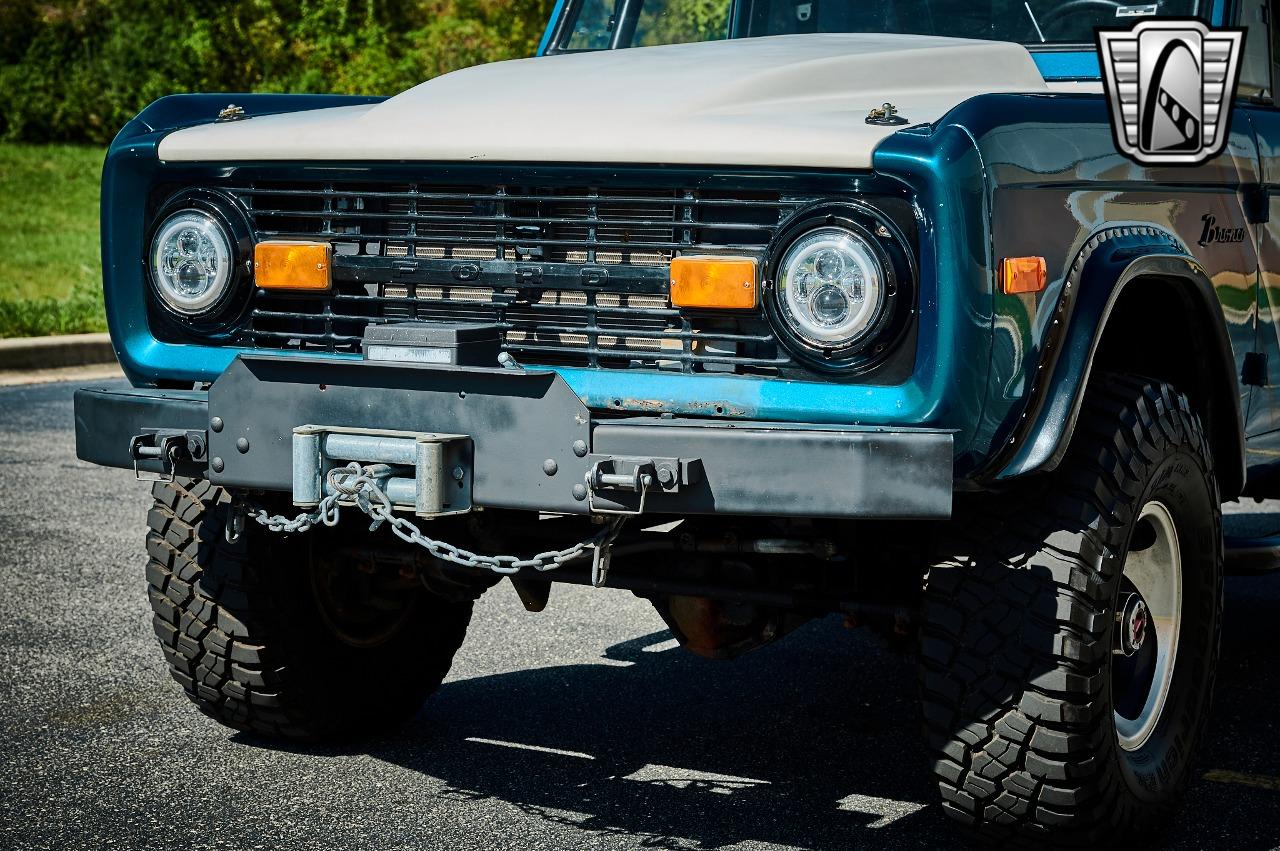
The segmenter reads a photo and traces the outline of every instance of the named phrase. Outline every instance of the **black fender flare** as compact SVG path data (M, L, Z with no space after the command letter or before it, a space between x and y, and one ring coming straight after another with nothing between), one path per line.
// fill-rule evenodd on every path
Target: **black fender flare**
M1077 421L1096 354L1114 308L1127 285L1138 279L1158 278L1169 282L1170 293L1184 300L1186 307L1203 317L1206 370L1210 371L1207 403L1214 415L1210 433L1222 499L1237 497L1245 482L1243 420L1234 358L1221 306L1207 273L1174 236L1156 227L1138 225L1103 229L1088 240L1075 259L1054 315L1056 333L1047 334L1027 405L986 468L985 481L992 484L1056 468L1067 451Z

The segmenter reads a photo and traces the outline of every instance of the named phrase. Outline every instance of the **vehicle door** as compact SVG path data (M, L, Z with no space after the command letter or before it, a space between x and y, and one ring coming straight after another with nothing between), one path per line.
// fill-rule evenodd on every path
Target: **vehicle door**
M1245 424L1250 466L1280 459L1280 110L1275 103L1273 86L1276 46L1275 30L1277 23L1270 0L1247 0L1241 4L1241 22L1247 29L1238 98L1248 103L1244 110L1253 126L1259 146L1261 190L1258 199L1259 284L1256 353L1242 375L1242 382L1255 385Z

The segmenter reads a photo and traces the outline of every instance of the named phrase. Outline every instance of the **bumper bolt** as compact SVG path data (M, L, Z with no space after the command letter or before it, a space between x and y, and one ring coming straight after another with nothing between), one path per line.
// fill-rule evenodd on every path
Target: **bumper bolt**
M587 453L587 443L583 440L579 439L574 441L572 445L573 451L577 457L584 457Z
M225 466L224 460L220 457L214 457L211 462L211 466L214 472L220 473L224 470Z
M574 485L572 492L574 499L578 501L582 501L586 499L587 493L586 485L579 483Z
M452 475L455 480L461 482L465 476L465 472L461 466L455 466L452 471Z
M549 458L544 461L542 466L544 473L548 476L554 476L558 471L558 463L553 459Z
M237 450L242 454L248 453L250 446L247 438L242 437L237 439L236 445Z
M211 419L210 425L212 430L216 433L221 433L224 427L224 422L222 418L216 416Z

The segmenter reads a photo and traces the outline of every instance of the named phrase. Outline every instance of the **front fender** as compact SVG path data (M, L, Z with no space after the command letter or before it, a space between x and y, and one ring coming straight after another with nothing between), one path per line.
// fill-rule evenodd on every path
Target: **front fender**
M1211 429L1222 496L1238 494L1244 480L1243 428L1238 380L1222 310L1213 285L1202 267L1170 234L1150 226L1107 228L1090 239L1075 260L1054 318L1060 333L1048 336L1027 407L982 477L994 482L1055 469L1067 451L1082 405L1096 355L1113 310L1125 288L1137 279L1158 278L1169 282L1172 290L1201 321L1203 360L1207 374L1205 402L1215 414ZM1189 339L1178 344L1194 345Z
M223 109L233 104L243 109L242 118L379 102L386 98L358 96L222 93L172 95L155 100L122 128L110 146L104 163L100 208L103 287L109 329L116 357L133 383L140 384L157 379L139 365L139 354L161 345L151 337L146 317L143 259L138 247L144 244L148 194L152 185L152 175L160 165L158 145L167 134L182 128L214 122ZM193 352L188 359L199 357Z
M190 93L161 97L147 106L120 131L113 143L113 148L130 138L151 133L168 133L178 129L214 122L222 110L233 104L242 110L241 119L319 109L377 103L384 101L386 97L325 94L219 93Z

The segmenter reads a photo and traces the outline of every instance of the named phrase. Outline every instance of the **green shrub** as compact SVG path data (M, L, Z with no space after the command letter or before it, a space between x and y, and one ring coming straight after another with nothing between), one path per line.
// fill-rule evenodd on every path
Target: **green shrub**
M156 0L3 0L0 4L0 140L106 142L147 103L166 94L191 91L271 91L391 94L458 67L533 54L553 0Z
M44 297L9 300L0 299L0 338L82 333L107 330L100 284L95 283L77 282L67 298Z

